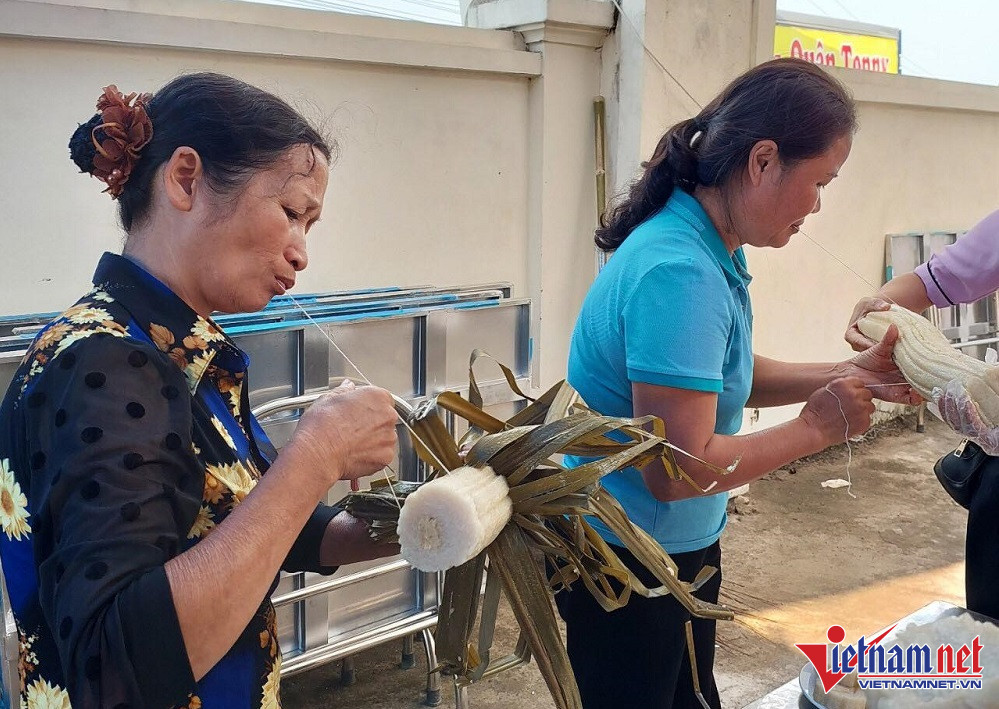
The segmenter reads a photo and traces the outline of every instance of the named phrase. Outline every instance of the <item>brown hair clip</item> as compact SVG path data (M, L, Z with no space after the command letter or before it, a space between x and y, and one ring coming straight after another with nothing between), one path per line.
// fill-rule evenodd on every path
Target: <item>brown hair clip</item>
M96 151L93 160L93 175L108 185L107 191L114 199L120 195L139 157L140 150L151 141L153 134L153 125L144 108L152 97L150 93L123 95L113 84L106 87L97 102L97 109L101 116L101 123L92 129L91 138Z

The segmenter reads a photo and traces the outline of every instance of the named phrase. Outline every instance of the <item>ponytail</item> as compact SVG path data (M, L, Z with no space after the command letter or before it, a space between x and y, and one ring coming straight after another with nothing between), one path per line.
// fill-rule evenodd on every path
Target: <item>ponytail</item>
M641 164L644 171L643 175L631 185L626 199L601 216L601 226L595 231L595 244L604 251L611 251L619 247L632 230L662 208L668 201L677 186L690 192L697 183L697 160L693 146L702 142L703 132L697 118L683 121L670 128L661 138L651 158Z

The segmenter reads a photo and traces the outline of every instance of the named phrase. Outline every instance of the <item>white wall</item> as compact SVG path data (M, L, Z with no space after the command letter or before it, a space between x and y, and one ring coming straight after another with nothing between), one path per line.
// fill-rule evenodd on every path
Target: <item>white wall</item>
M595 222L592 98L599 91L600 47L613 20L610 5L592 0L515 0L485 9L475 20L487 29L457 28L215 0L8 0L0 4L0 66L29 69L0 72L0 92L30 107L30 140L12 112L12 129L0 133L0 162L31 168L0 173L0 187L6 220L0 228L0 240L19 264L7 271L0 314L61 310L85 289L100 251L121 247L112 201L100 193L100 183L76 174L64 147L77 123L87 120L102 86L114 82L125 92L153 90L181 72L211 70L232 74L284 96L329 129L343 150L333 172L323 220L310 236L310 267L299 280L302 291L386 285L513 282L516 296L533 298L534 383L543 387L563 378L569 330L593 273L592 234Z
M98 11L44 3L8 2L0 10L0 66L9 67L0 73L0 94L17 98L6 113L0 145L0 189L4 215L0 240L13 262L5 271L0 313L59 310L84 292L100 251L120 248L122 237L110 198L101 194L102 183L79 174L68 158L67 142L77 123L89 119L102 86L114 82L123 90L153 90L181 72L210 70L232 74L286 97L334 134L343 152L332 174L324 218L310 236L311 265L299 281L302 291L393 284L511 281L526 296L527 244L528 78L540 70L540 62L515 35L323 14L324 30L279 29L254 23L281 17L290 26L317 13L231 3L198 2L198 12L223 19L228 11L237 22L199 20L114 10ZM349 57L339 34L351 30L356 59ZM131 2L129 8L160 9L160 3ZM368 61L370 56L395 57L391 63ZM335 20L346 20L338 33Z
M25 167L0 176L0 190L8 202L2 233L21 268L6 269L2 309L7 313L59 309L82 293L101 250L120 248L122 236L116 225L112 201L100 193L101 183L78 174L68 159L66 144L75 121L86 121L94 96L93 89L114 79L123 90L161 85L178 71L209 69L231 74L300 101L309 113L326 118L343 151L332 177L324 218L310 236L310 267L299 280L302 291L395 284L511 281L524 293L525 279L526 81L514 78L389 72L369 65L341 67L334 78L321 63L289 59L276 68L270 60L226 57L191 52L166 65L148 49L114 49L112 59L104 48L68 47L58 42L0 41L0 63L25 61L18 54L40 51L46 56L30 77L4 76L3 95L21 96L28 106L45 106L47 89L71 72L76 80L61 93L65 108L49 115L31 129L31 139L0 142L0 163ZM477 126L503 115L504 129L481 136ZM448 150L448 141L461 140L468 152ZM453 102L455 90L475 99ZM395 106L399 95L409 96L404 108ZM35 173L40 163L49 169Z
M594 0L499 0L472 8L468 20L484 29L456 28L214 0L7 0L0 4L0 88L7 101L0 138L0 246L8 256L0 314L61 309L86 288L98 253L121 246L111 200L100 194L101 183L75 173L65 147L74 126L87 119L101 86L115 81L124 91L154 89L180 72L205 69L227 72L278 92L330 127L344 151L333 173L324 218L311 239L311 266L300 281L303 291L395 284L513 281L518 295L534 299L535 385L544 387L562 377L574 318L592 275L595 210L592 99L599 92L608 98L609 193L626 184L667 127L697 108L650 58L630 23L615 19L612 5ZM784 250L750 252L758 352L787 360L827 360L848 355L841 333L854 301L881 283L884 234L901 231L966 228L999 204L999 88L838 70L859 101L861 128L841 177L827 190L822 213L808 219L805 231L861 275L863 281L801 236ZM731 77L771 54L774 0L623 0L623 7L650 49L701 104L709 100Z

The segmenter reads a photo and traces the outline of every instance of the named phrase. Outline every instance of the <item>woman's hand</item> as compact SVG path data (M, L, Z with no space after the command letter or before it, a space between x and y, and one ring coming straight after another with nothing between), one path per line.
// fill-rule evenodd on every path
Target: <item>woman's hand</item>
M194 679L202 678L232 646L249 621L311 514L336 481L375 473L393 461L396 442L396 415L391 394L375 387L344 385L321 396L303 415L294 434L271 467L248 496L200 542L167 562L165 568ZM366 541L366 525L345 514L336 515L323 537L320 556L338 563L394 553L394 545L375 545ZM205 587L233 589L222 610ZM342 543L342 550L329 550Z
M356 387L348 380L316 400L302 417L288 446L305 455L319 474L327 476L328 487L340 479L355 479L376 473L390 464L394 458L397 442L396 427L397 417L392 396L387 390L371 386Z
M912 404L920 403L922 399L907 383L893 360L893 351L899 336L899 331L895 325L890 325L882 340L844 363L843 373L847 376L857 377L870 389L876 398L893 403Z
M891 303L880 297L875 296L862 298L855 307L851 316L849 324L845 334L845 339L855 351L862 352L874 347L877 343L863 334L857 326L857 322L865 315L870 312L889 310Z
M872 400L873 396L862 380L856 377L842 377L834 380L823 388L816 391L810 396L799 416L820 438L824 447L845 441L848 438L863 434L870 427L872 415L875 409Z
M934 390L935 400L941 419L957 432L964 436L973 440L989 455L999 455L999 428L992 428L982 420L980 410L960 380L953 380L947 384L943 391Z

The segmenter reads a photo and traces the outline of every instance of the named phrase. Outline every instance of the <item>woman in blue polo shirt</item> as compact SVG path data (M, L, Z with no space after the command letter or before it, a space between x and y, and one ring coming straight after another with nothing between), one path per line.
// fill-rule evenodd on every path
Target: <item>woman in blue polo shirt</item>
M608 212L595 236L598 247L615 253L589 290L573 333L568 368L569 381L592 408L612 416L658 415L666 422L670 441L695 456L719 467L741 460L735 472L722 479L690 457L677 458L686 472L703 487L719 482L707 496L668 477L660 462L607 476L603 484L622 504L633 521L655 537L677 562L682 580L691 581L705 565L719 570L695 595L715 603L721 582L719 539L726 523L726 491L758 478L777 467L866 430L874 407L868 385L902 382L890 356L897 332L891 331L882 343L844 363L788 364L752 354L752 315L743 245L778 248L787 244L809 214L819 211L821 189L830 182L848 157L856 124L854 104L839 82L808 62L784 59L764 63L739 77L697 115L674 126L664 135L625 199ZM701 707L694 693L683 627L689 616L673 598L634 598L621 610L606 614L587 593L559 593L558 606L567 624L567 646L586 709ZM713 674L715 622L694 619L695 653L702 693L712 708L720 705ZM777 406L806 401L797 419L748 435L738 436L744 407ZM645 583L655 585L607 528L593 524ZM906 387L889 387L900 401L912 396Z

